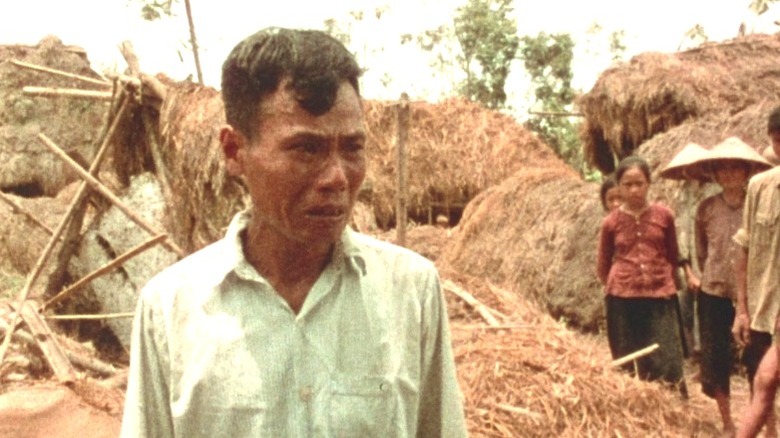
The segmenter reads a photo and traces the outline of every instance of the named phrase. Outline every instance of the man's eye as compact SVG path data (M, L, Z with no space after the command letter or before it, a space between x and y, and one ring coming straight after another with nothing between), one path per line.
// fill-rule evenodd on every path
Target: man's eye
M305 143L301 143L296 145L295 149L308 154L315 154L319 151L319 147L316 143L312 143L309 142Z
M365 147L363 143L361 142L357 142L353 143L347 143L344 148L345 151L351 153L355 153L363 151Z

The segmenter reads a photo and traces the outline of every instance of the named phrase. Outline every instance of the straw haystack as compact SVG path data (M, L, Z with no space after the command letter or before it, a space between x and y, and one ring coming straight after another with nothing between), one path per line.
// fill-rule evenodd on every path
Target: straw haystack
M426 222L432 213L458 211L479 192L499 182L521 167L554 156L553 152L528 131L510 117L463 100L453 99L438 103L412 102L406 147L407 173L407 211L418 222ZM229 217L243 205L243 189L240 183L226 176L218 143L218 129L224 121L220 96L215 90L188 83L181 83L169 87L160 112L161 154L171 191L172 218L171 227L179 244L192 251L220 237ZM377 221L383 229L394 225L397 180L395 150L398 128L396 103L366 101L368 170L361 197L371 206Z
M428 218L431 208L446 213L453 209L461 209L479 192L498 183L519 169L554 156L552 150L509 116L486 109L479 105L462 99L454 98L439 103L413 102L411 106L407 151L408 184L407 203L411 216L419 218ZM398 129L397 118L397 103L369 101L365 103L368 131L369 163L367 180L372 194L371 203L379 223L385 227L392 226L394 217L397 170L394 153Z
M58 139L61 147L83 164L94 156L94 145L99 135L107 107L106 103L89 100L61 98L41 99L23 93L24 86L43 86L53 88L76 87L94 89L97 85L84 83L74 79L21 68L18 64L25 63L67 71L85 77L98 77L90 68L86 53L78 47L64 45L58 38L49 36L35 46L15 45L0 46L0 190L26 196L52 196L69 183L77 179L76 175L45 149L36 138L39 132Z
M770 35L750 35L677 53L643 53L604 72L590 91L579 98L576 104L585 117L580 134L587 159L603 172L609 173L614 169L615 161L630 154L644 142L657 135L689 120L721 114L723 118L764 101L780 101L780 77L777 73L777 65L780 60L780 34Z
M515 291L501 289L482 279L445 272L444 277L468 290L475 298L506 315L500 327L492 327L472 318L463 318L451 310L458 299L448 293L452 323L453 341L460 385L465 398L465 407L469 432L471 437L645 437L717 436L718 431L714 403L700 395L691 381L687 382L693 391L690 401L683 402L676 391L666 389L656 383L640 381L610 367L611 358L604 339L572 332L563 324L542 313Z
M595 184L583 182L577 173L558 159L549 159L519 170L500 184L483 192L468 205L461 221L438 262L446 268L485 279L509 289L519 291L525 298L536 302L547 308L551 314L586 330L597 330L603 318L602 289L594 275L596 243L600 221L603 215Z

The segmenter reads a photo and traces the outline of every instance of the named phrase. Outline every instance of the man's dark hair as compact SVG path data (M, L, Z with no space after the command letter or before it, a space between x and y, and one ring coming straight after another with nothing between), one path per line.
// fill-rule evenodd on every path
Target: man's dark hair
M780 105L771 112L768 118L767 131L768 134L771 134L780 132Z
M620 161L615 172L615 177L618 183L619 183L622 177L626 171L632 168L638 168L644 174L649 184L651 181L651 174L649 166L645 159L637 155L633 155L625 158Z
M352 54L336 39L322 31L275 28L268 28L251 35L234 47L223 64L222 71L222 97L225 109L226 121L244 134L251 137L254 133L252 128L260 101L278 89L280 82L286 78L290 78L290 86L301 107L315 115L324 114L333 106L340 85L346 80L359 93L358 78L362 72Z

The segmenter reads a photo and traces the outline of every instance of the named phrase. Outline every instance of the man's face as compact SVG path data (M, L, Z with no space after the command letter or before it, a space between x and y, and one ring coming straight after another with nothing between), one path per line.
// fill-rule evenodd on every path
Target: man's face
M361 102L355 90L346 81L341 85L333 107L326 113L316 116L301 108L284 80L278 90L260 103L253 138L249 139L234 131L238 140L234 154L226 144L223 131L223 147L227 160L227 167L231 174L243 176L253 202L253 222L261 227L265 236L293 244L328 247L339 239L349 219L366 171L364 118Z

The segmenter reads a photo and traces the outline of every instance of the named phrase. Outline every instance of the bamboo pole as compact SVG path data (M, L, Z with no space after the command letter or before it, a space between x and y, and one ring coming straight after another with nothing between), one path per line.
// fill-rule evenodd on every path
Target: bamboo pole
M652 353L659 348L659 344L655 343L654 344L639 350L617 359L613 360L610 364L611 367L618 367L624 364L648 355Z
M67 315L44 315L44 318L50 320L103 320L110 319L131 318L136 314L133 312L121 312L123 313L101 314L83 315L79 314Z
M9 197L4 193L0 191L0 200L4 201L9 205L16 211L22 214L45 231L50 235L54 234L53 230L37 218L30 212L18 204Z
M190 37L196 70L199 85L204 85L203 75L200 62L198 46L197 42L195 29L190 0L184 0L188 22Z
M44 134L40 133L38 137L56 156L66 163L75 171L95 190L104 196L130 219L146 231L153 235L163 234L142 218L125 204L106 187L93 176L82 168L63 151L60 147L55 144ZM180 248L169 238L161 243L172 251L176 253L182 258L187 254Z
M101 91L61 88L40 87L34 86L25 86L22 93L30 95L45 97L67 97L82 98L98 100L110 100L114 97L111 91Z
M70 350L64 347L65 354L70 362L85 369L88 369L102 375L111 376L115 375L117 371L113 366L99 360L86 357ZM15 340L20 341L27 345L32 346L38 345L32 335L21 330L17 330L12 335ZM0 320L0 335L6 334L8 330L8 326L6 326L4 321Z
M110 87L111 83L109 82L84 76L63 71L21 61L13 59L10 62L15 65L20 67L39 71L55 75L69 78L92 84Z
M58 302L64 299L96 278L109 272L120 266L126 261L157 244L168 236L165 234L159 234L129 250L108 263L88 274L57 294L39 307L39 311L43 311Z
M445 280L443 283L443 288L451 292L460 298L473 308L490 326L496 327L501 325L497 319L493 316L488 307L483 304L470 293L459 287L449 280Z
M82 182L77 193L74 198L64 216L32 270L28 275L24 286L17 298L17 304L16 308L20 309L28 297L34 283L37 279L71 217L80 203L80 199L83 195L87 188L86 183ZM125 97L121 106L104 140L89 169L89 173L97 173L98 167L104 156L112 139L121 118L126 110L129 98ZM4 358L13 337L13 333L20 319L20 312L16 311L14 313L6 335L0 348L0 365L2 365ZM84 171L81 167L77 165L79 170Z
M396 205L396 243L401 246L405 245L406 238L407 216L407 193L406 170L406 145L408 134L410 115L410 109L408 97L406 93L402 93L400 101L397 110L397 126L398 132L396 146L397 158L396 156L397 172Z

